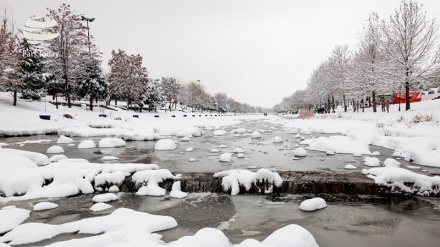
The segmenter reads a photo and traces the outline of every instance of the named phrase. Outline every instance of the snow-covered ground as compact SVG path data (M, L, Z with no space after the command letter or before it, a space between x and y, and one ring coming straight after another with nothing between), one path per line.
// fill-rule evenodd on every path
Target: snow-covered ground
M297 159L308 159L307 150L323 152L328 155L348 154L365 158L365 165L376 166L371 168L366 167L362 172L379 184L394 187L396 191L424 195L439 194L440 177L420 174L399 166L398 161L376 159L379 154L370 150L371 144L394 150L393 159L411 161L417 166L440 167L440 100L435 100L411 104L411 111L398 111L398 105L390 105L390 113L374 112L369 107L364 112L318 115L310 119L299 119L297 115L279 117L258 115L213 117L210 113L189 114L178 111L171 113L160 112L156 113L106 110L86 111L77 107L69 108L61 106L57 109L49 103L19 101L16 107L12 106L10 93L0 93L0 136L29 135L56 133L60 136L58 143L47 150L47 154L17 150L0 140L0 204L13 201L91 193L96 191L118 192L120 184L129 176L135 184L139 184L138 196L162 196L169 193L158 184L166 179L178 180L179 176L166 169L159 169L161 164L90 163L83 159L68 159L61 155L67 145L75 145L70 138L80 137L85 138L98 137L102 140L97 144L91 139L79 144L78 148L92 148L96 146L110 148L125 146L129 140L157 142L156 152L173 152L178 144L171 137L190 143L191 137L204 136L204 130L215 131L214 138L223 138L230 136L261 140L265 133L273 132L277 125L285 135L300 141L301 146L291 147ZM1 218L0 227L0 243L18 244L33 243L65 233L80 232L94 236L56 243L62 245L112 245L131 246L141 242L147 246L161 246L166 245L155 232L176 227L177 223L172 217L152 215L119 207L111 214L95 218L88 218L56 226L47 224L29 222L22 224L29 216L29 210L4 206L0 211ZM276 171L261 169L257 171L226 169L213 175L222 178L222 186L234 195L239 193L239 186L249 187L259 179L266 179L278 187L283 182ZM245 240L239 246L284 246L288 243L294 243L298 246L318 246L311 233L300 226L292 224L278 230L261 242L253 239ZM204 228L192 236L184 237L167 245L176 246L231 246L230 240L218 229ZM221 145L211 155L216 155L215 162L223 161L226 165L232 163L238 154L244 157L242 148L236 148L231 151L223 151L226 145ZM105 212L110 206L104 203L119 199L115 193L100 194L92 200L98 204L89 210ZM239 125L244 122L255 120L266 122L265 129L246 129ZM180 184L176 183L170 196L182 199L187 194L180 191ZM51 210L55 206L46 204L38 205L37 210ZM51 120L41 120L39 114L51 114ZM326 207L325 202L317 206L313 204L314 209ZM281 143L286 137L278 137L275 143ZM224 127L234 128L229 132L223 131ZM328 134L321 137L314 137L319 133ZM106 114L107 118L101 118L98 114ZM48 154L56 154L49 159ZM270 141L274 146L274 137ZM192 148L188 153L194 153ZM66 117L67 113L72 119Z

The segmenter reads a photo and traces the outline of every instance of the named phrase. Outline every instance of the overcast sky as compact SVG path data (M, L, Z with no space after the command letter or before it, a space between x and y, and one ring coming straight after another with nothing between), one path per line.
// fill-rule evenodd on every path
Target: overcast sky
M173 76L184 82L200 80L210 94L223 92L241 102L245 102L255 106L270 107L280 102L283 97L290 95L296 90L305 89L307 81L312 71L330 55L335 45L348 44L352 50L356 49L356 44L370 13L375 12L382 18L387 19L399 6L401 0L269 0L265 1L253 0L133 0L129 1L115 0L5 0L0 4L5 6L12 12L16 27L21 27L30 16L44 16L47 12L47 8L55 9L63 2L70 4L73 12L97 19L90 26L90 31L103 54L105 70L112 50L120 48L132 54L141 54L144 59L143 63L149 72L150 78L159 78L163 76ZM440 0L419 0L430 18L435 17L440 24Z

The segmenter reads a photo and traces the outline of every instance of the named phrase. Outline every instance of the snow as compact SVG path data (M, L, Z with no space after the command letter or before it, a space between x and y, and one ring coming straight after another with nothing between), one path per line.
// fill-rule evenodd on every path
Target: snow
M181 142L189 142L192 140L187 136L182 138L181 137Z
M159 170L149 170L136 172L132 177L132 180L137 184L142 184L137 193L135 194L139 195L162 196L166 194L166 189L159 187L159 183L160 183L168 179L175 179L175 175L174 177L169 170L163 169Z
M118 196L112 193L105 193L107 194L102 194L94 196L92 199L93 202L98 203L103 203L118 200Z
M99 147L102 148L111 148L122 147L126 145L126 143L123 139L119 138L104 138L99 141Z
M275 136L273 140L274 143L282 143L283 141L283 139L279 136Z
M232 162L232 153L224 153L220 155L219 161L222 162Z
M49 202L42 202L35 204L33 208L34 211L40 211L52 209L57 208L58 206L57 204Z
M106 161L120 160L118 159L120 158L113 156L105 156L101 158L101 160Z
M90 206L90 210L96 212L106 210L112 207L112 205L105 203L100 202L95 204L91 207Z
M244 158L245 157L243 153L238 153L237 156L239 158Z
M246 129L244 128L237 128L239 129L235 129L230 132L233 134L242 134L246 133Z
M217 147L219 148L227 148L227 146L223 144L222 144Z
M13 229L17 226L19 225L26 220L30 216L30 212L29 210L13 207L5 207L0 210L0 235Z
M329 155L335 155L335 152L333 151L327 151L326 154Z
M14 149L7 148L4 148L0 149L0 155L3 156L3 154L10 153L8 154L13 154L21 156L27 158L39 166L43 166L49 164L50 162L49 158L45 155L40 153L27 151Z
M195 148L189 147L185 149L185 152L192 152L194 149Z
M262 244L270 245L278 247L282 247L286 246L293 247L319 247L316 241L311 233L304 228L298 225L292 224L279 229L274 232L264 240L263 239Z
M213 132L213 136L223 136L227 134L228 133L224 130L216 130Z
M243 153L244 151L244 149L242 148L237 148L233 150L233 153Z
M91 149L96 147L96 144L91 140L86 140L82 141L78 146L78 149Z
M378 158L374 157L367 157L364 159L364 163L366 166L375 167L380 166L380 160Z
M217 153L220 151L217 149L212 149L211 148L210 153Z
M283 183L282 179L277 172L272 172L267 169L261 169L256 172L254 172L247 170L231 170L218 172L214 174L214 178L222 178L222 186L225 191L231 190L231 195L235 195L239 194L240 190L240 186L244 187L246 191L250 190L252 186L256 186L257 182L262 182L264 179L270 186L262 186L265 188L259 188L259 190L263 189L265 191L259 191L266 193L271 193L273 188L272 189L272 184L278 187Z
M384 162L384 166L387 167L398 167L402 164L401 163L392 158L387 158Z
M158 140L160 139L160 135L152 130L148 131L142 130L138 129L140 130L128 130L122 131L116 134L115 137L120 138L121 138L126 141L151 141Z
M307 156L307 152L304 148L300 147L299 147L295 149L293 153L295 156L299 157L303 157Z
M181 191L181 182L179 181L177 181L173 183L171 193L170 191L170 196L174 198L180 198L178 199L185 198L188 194L186 193Z
M349 164L347 164L344 168L344 169L351 170L358 168L357 167L353 165Z
M201 129L197 127L187 127L178 130L175 135L178 137L183 137L187 136L194 137L200 137L204 135L204 131Z
M156 142L154 150L172 150L177 148L176 143L171 139L161 139Z
M299 208L304 211L314 211L327 207L325 200L319 197L314 198L305 200L302 202L301 203Z
M373 179L377 184L387 186L392 188L393 192L400 193L406 193L419 195L424 196L428 196L432 194L440 195L440 176L434 176L432 177L421 174L415 173L406 169L395 167L381 167L379 168L364 169L362 173Z
M46 153L51 154L55 154L64 153L64 149L60 146L54 145L56 146L52 146L47 149Z
M355 140L350 137L346 136L332 136L328 137L321 137L313 139L307 139L301 142L301 144L309 144L308 149L311 150L327 152L328 151L332 151L336 153L355 153L370 154L369 145L368 141L365 139L361 139Z
M193 162L198 161L194 158L190 158L189 161L189 162Z
M254 139L260 139L261 137L261 133L257 131L255 131L251 133L251 138Z
M57 154L59 155L54 155L50 157L49 161L51 162L49 163L54 163L64 159L68 159L67 158L65 155L61 155Z
M58 144L69 144L74 142L72 138L67 137L63 135L62 135L58 138L57 143Z

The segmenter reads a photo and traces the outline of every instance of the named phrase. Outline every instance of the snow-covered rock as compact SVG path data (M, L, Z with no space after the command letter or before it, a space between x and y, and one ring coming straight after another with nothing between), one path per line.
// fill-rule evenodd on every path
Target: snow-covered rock
M384 166L387 167L400 167L401 163L392 158L387 158L384 162Z
M66 159L68 158L64 155L54 155L49 159L50 163L52 163L57 162L64 159Z
M198 161L194 158L191 158L190 157L189 162L195 162Z
M327 207L326 201L323 199L319 197L317 197L315 198L310 199L303 201L300 205L300 209L304 211L313 211Z
M3 154L8 154L6 153L17 155L24 157L33 162L37 165L39 166L43 166L49 164L50 162L49 158L45 155L40 153L27 151L15 149L6 148L2 148L1 150L0 148L0 157L2 157L0 160L3 159Z
M187 136L186 136L180 139L182 140L179 141L184 142L189 142L192 140Z
M344 168L344 169L351 170L358 168L357 167L353 165L349 164L347 164Z
M90 206L90 210L96 212L106 210L112 207L112 205L106 203L100 202L99 203L95 203L91 208Z
M96 144L91 140L86 140L82 141L78 146L78 149L89 149L96 148Z
M366 166L375 167L380 166L380 160L378 158L374 157L365 157L364 162L364 163Z
M99 141L99 147L102 148L113 148L126 146L126 142L123 139L119 138L104 138Z
M93 202L98 203L103 203L118 200L118 196L112 193L105 193L107 194L102 194L94 196L92 199Z
M293 152L294 155L298 157L303 157L307 156L307 152L304 148L300 147L296 148Z
M58 138L57 143L58 144L69 144L74 142L72 138L67 137L63 135L62 135Z
M362 157L362 153L360 152L354 152L353 155L355 157Z
M8 206L10 207L3 207L0 211L0 234L2 234L9 231L13 229L19 225L27 219L30 215L30 211L25 209L17 208L13 206Z
M373 151L375 152L371 153L372 156L379 156L380 154L381 153L377 151Z
M254 139L260 139L261 137L261 133L259 131L255 131L251 133L251 138Z
M232 153L225 153L221 155L220 154L220 158L219 161L222 162L232 162Z
M116 185L112 185L111 188L110 186L108 191L111 193L116 193L120 191L119 187Z
M327 151L326 154L329 155L335 155L335 152L333 151Z
M239 158L244 158L245 157L243 153L238 153L237 156Z
M64 153L64 149L60 146L54 145L56 146L52 146L47 149L46 153L51 154L55 154Z
M227 146L223 144L222 144L217 147L219 148L227 148Z
M174 198L183 198L187 196L188 194L184 192L181 191L181 182L179 181L177 181L173 183L171 193L170 191L170 196Z
M35 204L33 208L34 211L40 211L52 209L57 208L58 206L57 204L49 202L42 202Z
M298 133L302 134L306 134L307 135L312 134L313 131L309 128L303 128L305 129L300 129L302 130Z
M162 196L166 194L166 189L159 187L159 183L160 183L167 179L175 179L175 175L174 177L169 170L163 169L159 170L149 170L137 172L132 176L133 181L139 184L144 184L140 188L136 194L139 195Z
M261 243L265 245L281 247L281 246L298 247L319 247L319 246L311 233L304 228L298 225L291 224L284 227L275 231L275 232L270 235L264 240ZM258 246L256 245L248 245L251 246Z
M204 135L204 131L201 129L197 127L187 127L185 128L180 129L176 132L176 136L179 137L183 137L187 136L194 137L200 137Z
M242 134L246 133L246 129L244 128L237 128L239 129L235 129L230 132L233 134Z
M244 149L242 148L235 148L233 151L233 153L244 153Z
M101 160L106 161L110 161L119 160L119 158L114 156L105 156L101 158Z
M177 148L177 146L175 142L171 139L159 139L155 145L155 150L172 150Z
M224 130L216 130L213 132L213 136L222 136L226 135L227 132Z
M115 137L120 138L121 138L126 141L150 141L159 140L160 138L160 134L153 131L149 131L129 130L123 130L115 135Z
M194 149L195 148L189 147L185 149L185 152L192 152Z
M220 151L217 149L212 149L211 148L210 153L217 153Z
M275 136L273 140L274 143L282 143L283 141L283 139L279 136Z

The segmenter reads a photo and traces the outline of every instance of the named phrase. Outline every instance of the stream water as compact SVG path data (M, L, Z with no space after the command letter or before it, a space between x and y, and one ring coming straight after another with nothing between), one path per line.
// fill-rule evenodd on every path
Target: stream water
M314 195L283 195L279 198L250 195L231 196L221 194L193 193L184 199L179 199L137 196L130 193L119 193L120 200L111 203L113 208L99 212L90 211L93 195L83 195L59 199L42 199L27 201L10 202L6 204L31 209L36 202L49 200L58 204L58 208L46 211L32 211L31 216L26 222L41 222L53 224L59 224L89 217L109 214L117 208L124 207L155 214L172 216L177 220L179 227L161 232L164 241L169 242L187 235L192 235L199 229L210 227L221 229L233 243L238 243L248 238L262 240L277 229L289 224L298 224L310 231L320 246L399 246L437 246L440 238L440 200L436 198L381 198L369 197L352 199L341 196L329 196L325 198L329 206L325 209L314 212L304 212L299 209L299 202ZM213 136L212 131L206 131L205 137L191 138L191 142L180 142L176 150L168 151L154 151L155 142L127 142L126 147L105 149L100 148L80 149L76 147L80 142L88 138L73 137L75 146L61 145L65 150L64 155L70 158L83 158L95 163L104 163L99 159L109 154L118 157L118 163L154 163L174 173L205 172L214 172L231 169L262 168L295 171L328 170L343 172L345 164L354 164L358 171L364 168L363 157L355 157L350 154L327 155L322 152L309 151L306 158L294 159L293 150L301 140L294 138L294 134L288 134L279 127L260 121L244 123L246 128L270 130L262 133L262 139L252 140L249 133L244 136ZM45 153L50 146L56 145L57 136L34 136L32 137L16 137L0 139L0 143L9 144L5 147ZM221 153L230 152L239 146L245 150L245 158L238 158L235 154L232 163L222 163L218 161ZM424 174L431 173L440 174L440 168L424 167L400 160L402 167L410 167L414 171ZM33 244L43 245L62 240L88 236L79 234L64 234L53 239ZM370 151L380 151L378 158L382 161L390 157L393 151L379 147L370 146ZM285 141L281 144L273 144L273 136L281 136ZM218 149L219 153L211 153L211 149ZM184 152L189 147L195 148L190 152ZM190 162L189 158L195 158L196 162ZM30 143L25 140L33 142L40 140L40 143ZM222 143L227 148L218 148ZM102 138L91 138L97 142ZM313 133L318 137L326 135ZM181 138L171 137L177 141ZM226 128L227 132L233 128Z

